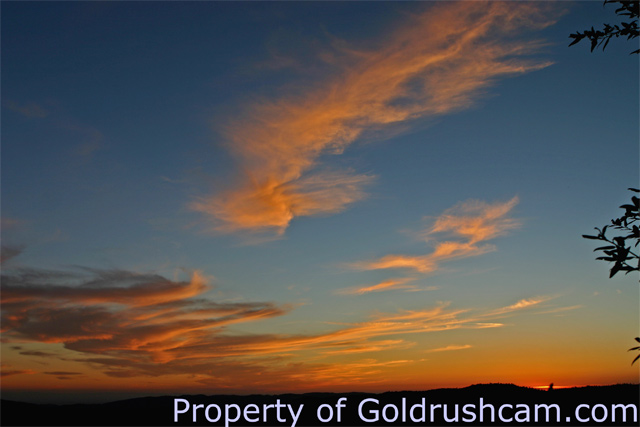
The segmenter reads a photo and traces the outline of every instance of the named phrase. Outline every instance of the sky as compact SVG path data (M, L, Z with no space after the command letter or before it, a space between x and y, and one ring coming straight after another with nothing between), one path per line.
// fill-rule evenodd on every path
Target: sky
M587 41L568 48L570 33L617 20L612 8L599 2L2 2L2 294L1 345L3 398L48 402L106 400L134 395L415 390L498 382L534 387L639 382L639 366L628 351L640 325L638 275L608 277L608 264L594 260L594 242L580 238L618 216L639 181L638 56L628 54L638 46L620 39L591 54Z

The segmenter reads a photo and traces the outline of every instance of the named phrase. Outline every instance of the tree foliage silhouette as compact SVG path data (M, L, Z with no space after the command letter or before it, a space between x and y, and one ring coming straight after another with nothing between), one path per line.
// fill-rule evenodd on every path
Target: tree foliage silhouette
M640 9L640 0L604 0L603 6L609 3L619 3L620 7L615 10L616 15L629 17L630 21L612 25L604 23L602 29L596 30L592 27L588 30L581 32L577 32L569 35L569 37L574 39L568 46L576 44L586 38L591 41L591 51L600 46L604 50L612 38L625 37L629 40L637 38L639 34L638 20ZM640 49L631 52L631 54L636 54L640 53Z
M640 221L640 200L634 195L631 200L631 204L626 204L619 207L625 210L624 216L611 220L611 225L606 225L601 229L596 227L598 235L582 235L583 238L603 241L610 244L609 245L598 247L593 251L600 251L605 254L596 258L596 259L615 263L610 270L610 278L619 272L624 271L626 275L630 272L640 270L640 258L637 253L637 248L640 242L640 229L636 223ZM617 236L606 237L607 228L617 230ZM630 190L639 194L640 190L636 189L630 188Z
M640 242L640 230L637 223L640 222L640 199L636 196L632 196L631 203L619 206L626 211L621 217L611 220L611 225L606 225L601 229L596 227L597 235L582 235L583 238L602 241L608 243L607 245L598 247L593 251L599 251L604 254L595 259L614 263L610 270L610 279L619 272L623 271L627 274L634 271L640 271L640 257L637 249ZM608 230L614 230L615 236L608 237L606 234ZM629 188L632 192L640 193L639 189ZM640 346L629 349L629 351L635 350L640 351ZM632 362L633 365L640 357L640 353ZM636 341L640 342L640 337L635 337Z

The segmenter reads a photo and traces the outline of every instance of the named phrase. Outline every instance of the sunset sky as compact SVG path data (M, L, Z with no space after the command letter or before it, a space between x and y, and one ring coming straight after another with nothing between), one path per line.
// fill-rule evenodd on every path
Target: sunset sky
M616 20L612 7L592 2L2 2L2 398L30 401L83 401L156 394L415 390L502 381L525 386L638 383L640 364L630 365L639 321L638 275L608 277L608 264L594 260L594 242L580 238L618 216L639 181L638 55L628 55L638 44L614 39L604 51L589 52L588 41L568 48L570 33Z

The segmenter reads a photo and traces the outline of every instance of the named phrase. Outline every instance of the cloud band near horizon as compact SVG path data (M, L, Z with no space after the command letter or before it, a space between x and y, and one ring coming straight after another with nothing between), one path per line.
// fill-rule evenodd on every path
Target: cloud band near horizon
M229 382L234 375L240 375L247 384L280 375L277 382L294 380L303 365L310 376L310 383L327 380L336 375L341 378L368 377L364 373L373 366L395 366L394 362L359 362L344 365L318 359L336 356L402 350L416 344L406 339L409 335L462 329L479 330L505 326L494 320L514 312L536 306L551 298L536 296L496 310L452 309L445 303L417 310L402 310L395 313L378 313L363 321L345 324L328 324L326 331L314 334L281 331L270 333L242 333L230 331L229 327L241 322L258 322L287 314L291 309L291 305L266 302L215 302L203 294L210 288L203 277L195 272L189 281L175 282L153 274L142 274L118 270L53 271L22 268L13 274L2 273L2 340L22 355L42 360L74 362L78 369L46 369L43 374L69 378L69 372L87 373L84 367L89 366L112 378L154 377L199 373L202 380ZM25 350L27 343L38 343L46 345L63 344L64 356L57 351ZM1 370L4 376L39 373L33 370L14 368L7 365ZM265 376L253 378L258 373Z

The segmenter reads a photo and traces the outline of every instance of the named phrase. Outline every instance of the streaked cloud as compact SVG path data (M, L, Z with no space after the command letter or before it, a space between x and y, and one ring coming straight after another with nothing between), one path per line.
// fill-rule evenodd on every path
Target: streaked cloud
M493 328L501 327L505 326L505 325L501 323L497 323L493 322L494 323L480 322L479 322L474 324L474 328L476 329L480 329Z
M379 340L369 345L363 345L359 346L355 345L348 346L347 348L322 352L327 355L344 354L364 353L375 352L386 350L390 350L397 351L413 347L415 343L403 341L404 340Z
M436 286L421 286L409 283L418 279L414 277L406 277L404 278L394 278L383 281L373 285L360 286L338 289L334 294L343 295L361 295L369 293L373 293L398 290L405 292L411 292L432 291L440 288Z
M9 260L19 255L23 252L24 248L21 246L5 246L3 245L0 249L0 264L4 263Z
M433 225L421 234L427 242L434 240L434 235L443 235L465 240L436 242L433 251L429 254L417 256L413 255L391 254L374 260L355 262L348 265L353 268L363 270L394 269L407 269L414 270L420 273L429 273L438 270L440 262L481 255L495 250L495 245L481 243L503 235L509 231L520 226L519 221L508 216L518 202L518 197L513 197L510 201L490 203L472 200L461 203L447 210L441 215L435 219Z
M361 295L367 293L401 289L408 290L413 290L418 289L418 286L406 284L417 279L413 278L397 278L395 279L389 279L374 285L341 289L336 292L338 294L357 294Z
M49 372L42 372L47 375L60 376L66 376L79 375L83 375L83 374L79 372L59 371L53 371Z
M4 230L16 228L20 226L25 224L25 221L19 219L7 217L1 217L0 220L0 230Z
M512 312L537 306L554 298L556 298L552 296L540 296L526 299L522 299L511 305L504 307L491 311L486 314L492 316Z
M451 345L444 347L427 350L425 351L429 353L434 352L440 352L451 351L462 350L472 348L472 345Z
M524 299L520 300L514 304L504 308L505 311L511 311L530 307L541 303L550 299L550 297L538 297L536 298Z
M396 255L386 255L375 261L365 261L350 263L349 266L355 269L366 270L389 269L404 268L413 269L421 273L427 273L435 270L437 266L431 256L418 256Z
M189 282L176 282L170 281L158 275L148 275L116 270L87 270L93 275L78 286L60 285L55 283L61 281L75 281L85 279L80 275L64 272L43 272L25 269L20 271L20 275L4 277L3 291L0 297L3 304L18 304L22 302L47 301L61 301L80 304L84 306L102 303L119 304L134 307L148 306L178 301L198 295L208 290L204 277L196 271Z
M222 192L202 197L192 203L192 208L207 215L220 231L270 232L281 235L295 217L334 214L366 196L365 187L372 182L372 175L346 171L337 171L329 167L332 155L339 155L355 141L390 127L406 126L417 120L454 112L471 107L500 79L548 67L550 62L524 57L538 50L540 43L519 40L517 36L526 29L540 28L554 23L546 5L524 2L452 2L433 4L422 13L409 17L397 30L381 36L376 48L340 47L336 55L332 55L332 65L337 72L315 85L296 92L286 93L278 99L265 99L247 107L244 114L227 123L224 131L229 148L237 160L241 173L234 185Z
M80 158L85 161L91 160L96 152L103 148L100 140L102 140L102 134L98 133L89 142L83 143L79 145L74 149L73 153Z
M319 363L318 357L328 358L412 348L416 344L406 339L408 335L460 329L480 329L503 326L467 309L451 309L447 303L418 310L404 310L394 313L376 313L363 322L325 325L328 331L316 334L278 333L246 333L232 332L229 327L238 323L260 321L286 314L291 306L260 302L233 303L212 301L206 294L210 286L201 274L195 272L187 281L173 281L155 274L143 274L120 270L79 269L72 271L55 271L22 268L2 273L2 337L7 344L22 343L14 349L22 355L63 360L67 364L73 362L91 366L106 375L118 378L188 374L198 374L202 381L213 378L229 380L234 371L248 382L257 371L264 375L261 379L289 372L288 380L294 380L301 370L289 370L290 363L304 365L304 372L317 373L316 381L329 381L328 373L341 369L331 363ZM64 346L67 355L62 359L55 353L42 350L24 350L24 345L29 342ZM363 362L357 370L359 377L375 376L388 362L369 364ZM82 370L49 369L44 373L66 381ZM14 369L4 373L10 376L28 372ZM341 370L344 379L354 377Z
M36 372L32 370L14 369L4 369L0 370L0 377L6 377L16 375L33 374L37 373Z
M4 104L7 108L24 116L30 118L43 118L48 116L50 112L39 104L35 103L19 103L11 100L7 100Z
M282 315L288 311L289 307L280 307L270 303L217 303L201 297L210 288L201 274L195 272L189 281L175 282L154 274L139 274L125 271L85 269L79 272L22 269L13 274L3 274L0 300L2 304L2 331L4 339L64 344L67 349L88 353L119 354L139 350L147 357L162 358L161 350L178 346L185 342L190 342L210 329L220 330L231 324ZM32 354L42 356L47 353Z
M184 360L206 358L217 358L251 356L271 354L285 354L312 350L337 348L344 353L348 348L361 349L371 346L407 346L406 341L385 341L381 345L378 338L399 334L413 334L464 328L476 329L477 318L459 318L466 310L449 310L445 304L428 309L412 311L403 311L393 314L378 314L368 321L340 325L335 331L314 335L274 334L270 335L230 336L217 335L193 344L167 350L173 360L179 359Z
M369 175L353 175L346 172L322 172L314 175L287 180L270 177L266 179L257 176L248 178L251 182L240 188L207 198L202 198L191 205L195 210L207 213L222 223L217 229L231 231L245 230L258 231L274 230L278 235L284 233L293 217L336 213L341 211L349 204L365 197L364 187L372 181L373 177Z
M205 385L215 385L216 389L233 389L239 382L267 390L294 384L297 388L347 385L354 380L369 384L384 380L384 371L416 362L408 359L389 360L389 355L417 346L409 336L456 330L478 330L504 327L497 319L537 305L549 299L545 297L526 299L495 310L452 308L448 302L413 310L400 310L394 313L372 313L364 321L344 323L324 323L324 332L302 333L280 329L271 333L255 333L235 330L231 327L239 323L260 322L285 314L292 308L288 305L265 302L215 302L207 292L211 287L203 274L195 273L186 281L170 280L155 274L143 274L120 270L81 269L70 271L27 269L2 272L2 340L20 354L64 363L64 367L49 367L42 374L65 381L97 371L111 378L163 377L169 375L189 375L192 380ZM6 367L2 375L37 374L23 367ZM56 352L49 352L47 345L61 345L65 348L64 358ZM381 360L357 358L371 353L385 354ZM461 350L467 346L448 346L434 351ZM26 350L27 343L39 343L37 349ZM398 283L408 283L411 279L394 279ZM388 282L387 287L397 286Z
M56 356L56 354L54 353L39 351L21 351L20 354L26 356L43 357L47 358Z
M447 210L435 220L434 224L428 232L427 237L439 233L448 233L468 239L468 244L459 246L450 241L439 245L443 246L452 243L452 248L446 247L440 250L443 254L454 253L458 250L468 250L470 246L483 241L490 240L503 235L507 232L520 226L520 222L508 216L510 212L517 204L519 200L517 196L506 202L490 204L484 201L472 200L463 202Z
M536 312L536 314L555 314L568 311L579 309L585 307L582 305L572 305L574 306L570 306L551 308L547 310Z

